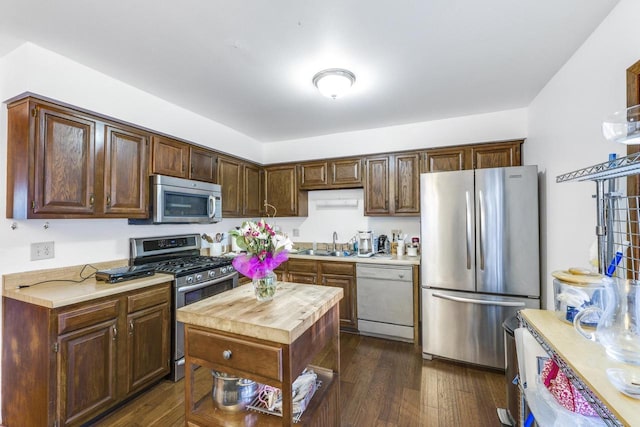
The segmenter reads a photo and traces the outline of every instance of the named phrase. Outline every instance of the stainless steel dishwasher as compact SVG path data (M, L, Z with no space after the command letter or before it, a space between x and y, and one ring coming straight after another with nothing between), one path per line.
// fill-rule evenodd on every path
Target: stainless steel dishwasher
M361 334L412 342L414 337L413 320L413 286L412 267L391 265L360 263L356 264L357 293L358 327Z

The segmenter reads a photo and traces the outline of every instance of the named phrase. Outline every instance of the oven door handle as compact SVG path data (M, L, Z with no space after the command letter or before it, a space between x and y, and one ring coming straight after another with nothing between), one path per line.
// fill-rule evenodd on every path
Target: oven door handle
M177 290L179 292L187 292L207 287L233 278L237 273L233 271L233 273L217 278L213 280L200 283L186 286L179 287Z

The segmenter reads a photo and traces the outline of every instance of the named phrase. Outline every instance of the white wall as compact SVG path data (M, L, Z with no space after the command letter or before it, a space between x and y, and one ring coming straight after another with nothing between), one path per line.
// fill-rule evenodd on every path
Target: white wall
M626 150L624 146L607 143L602 136L600 127L603 118L613 112L626 108L626 69L640 59L640 46L638 42L636 17L640 15L640 2L633 0L622 0L591 36L539 94L529 108L529 120L528 139L524 146L524 157L528 163L537 163L542 173L541 186L542 259L543 263L542 276L548 307L552 305L552 271L575 266L589 267L589 248L595 239L596 209L592 196L595 192L595 183L589 182L555 183L557 175L607 161L609 152L623 156Z
M402 230L402 234L408 234L407 242L412 237L420 237L420 221L418 217L364 217L364 191L360 189L351 189L349 190L314 191L308 193L309 203L308 217L302 218L277 218L276 223L285 232L292 236L294 228L299 230L299 237L292 237L293 242L318 242L327 243L332 241L332 235L334 231L338 234L338 243L347 243L359 230L373 230L376 235L385 234L391 237L391 230ZM357 207L327 207L317 206L317 202L323 200L337 201L345 199L357 201Z
M426 148L522 138L526 136L527 118L526 108L512 110L396 126L335 134L303 139L269 143L264 154L265 163L272 163L328 157L335 157L383 152Z
M252 160L262 161L263 145L231 129L197 115L35 45L27 43L0 59L0 101L28 91L178 137ZM6 207L6 185L1 185L0 190L0 208L3 217L0 221L0 274L110 260L128 258L128 237L191 232L224 232L239 224L238 220L227 219L216 225L134 226L128 225L126 220L16 220L3 218ZM55 258L50 260L30 261L30 242L55 241ZM7 111L4 106L0 111L0 169L1 177L6 177L7 146L6 135ZM11 231L11 225L14 221L18 227ZM49 223L49 229L44 228L45 221Z

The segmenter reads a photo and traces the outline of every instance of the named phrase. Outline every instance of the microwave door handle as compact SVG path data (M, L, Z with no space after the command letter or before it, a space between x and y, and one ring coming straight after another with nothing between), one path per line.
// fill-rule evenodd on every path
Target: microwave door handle
M209 206L208 212L209 210L209 215L208 215L210 219L213 219L215 215L216 211L216 200L214 196L213 195L209 195L209 203L208 208Z

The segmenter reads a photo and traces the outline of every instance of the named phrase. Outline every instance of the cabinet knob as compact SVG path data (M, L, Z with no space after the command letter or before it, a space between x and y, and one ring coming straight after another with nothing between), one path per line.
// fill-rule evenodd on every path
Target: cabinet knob
M107 207L111 207L111 196L109 195L107 195Z
M223 358L226 360L228 360L232 357L232 353L231 350L226 350L221 354L223 354Z
M130 320L129 325L129 334L132 335L133 335L134 329L134 324L133 320Z
M116 326L113 326L112 330L113 340L117 340L116 339L118 333L117 328Z
M93 206L95 202L95 198L93 194L91 194L90 197L89 202L91 207L92 206Z

